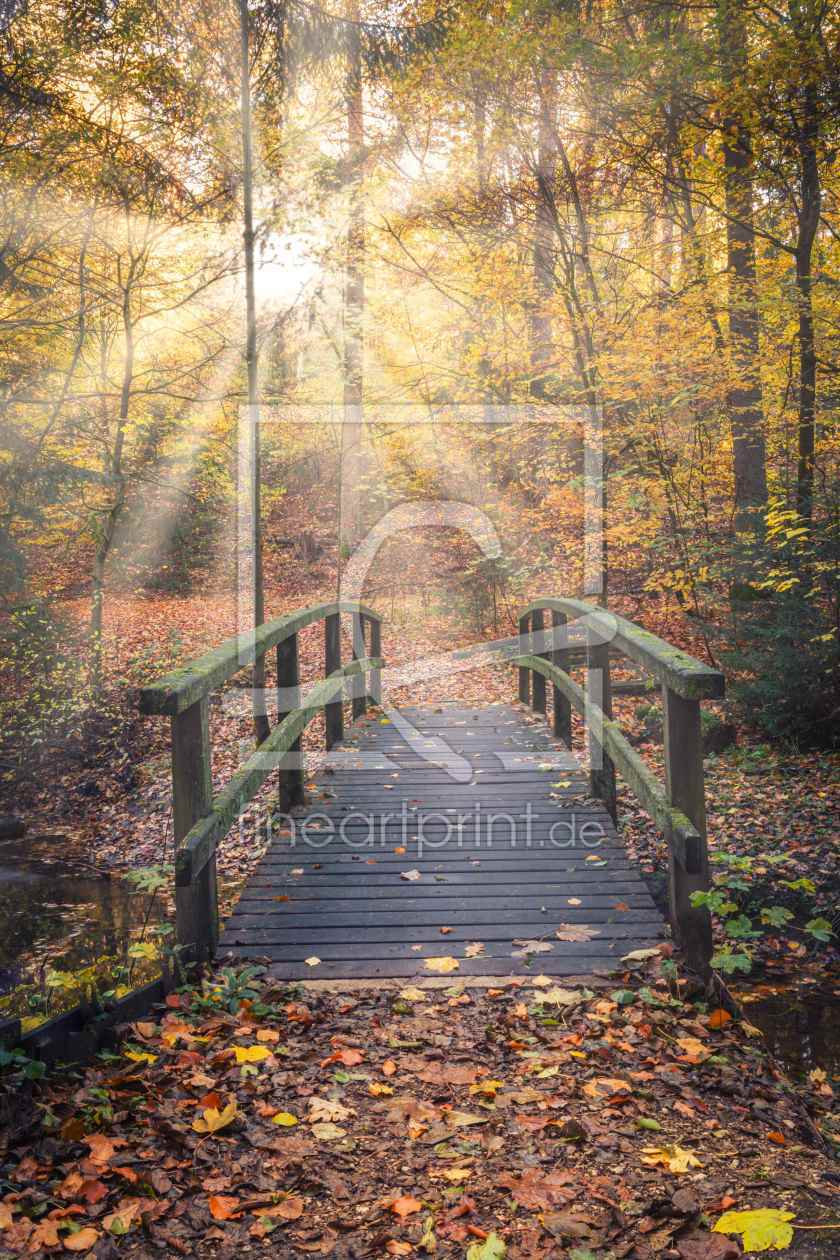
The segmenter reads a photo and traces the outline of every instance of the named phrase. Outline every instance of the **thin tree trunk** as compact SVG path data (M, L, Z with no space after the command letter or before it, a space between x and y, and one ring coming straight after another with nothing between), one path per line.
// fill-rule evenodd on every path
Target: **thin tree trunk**
M533 373L530 386L531 395L544 399L546 391L545 370L551 356L551 321L546 309L554 288L553 243L555 227L553 210L556 161L556 149L554 143L554 117L556 106L556 82L554 72L543 68L539 73L538 106L539 115L536 178L536 201L532 250L534 304L530 314L531 362Z
M357 25L348 28L348 60L346 82L347 149L350 178L344 306L343 391L341 491L341 529L339 566L359 541L361 528L362 428L365 287L364 278L365 232L363 188L364 142L364 106L360 39ZM349 17L355 22L359 19L359 4L352 0Z
M813 510L817 366L812 291L812 252L821 214L821 185L816 145L818 133L816 92L812 82L803 91L804 113L798 147L800 167L800 200L796 254L796 272L800 358L798 436L797 510L804 519L810 520Z
M728 392L728 406L733 445L736 527L743 530L755 529L757 512L766 505L767 493L763 403L759 362L759 324L753 210L752 144L749 130L736 100L746 72L746 32L740 0L720 0L718 13L722 79L729 100L723 123L724 189L727 230L727 261L729 297L730 382Z
M255 280L255 237L253 207L253 146L250 71L250 26L247 0L239 0L240 34L240 72L241 128L243 159L243 229L246 299L246 334L245 355L247 372L248 422L251 431L249 447L251 460L250 479L252 535L251 539L253 575L253 623L256 628L265 621L262 542L261 505L261 471L258 380L258 360ZM256 741L260 744L268 735L270 730L265 708L266 679L264 658L256 658L253 670L253 715Z

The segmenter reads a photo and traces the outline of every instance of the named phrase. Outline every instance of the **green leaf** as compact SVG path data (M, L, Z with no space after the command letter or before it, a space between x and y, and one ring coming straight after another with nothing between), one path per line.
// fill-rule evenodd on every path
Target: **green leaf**
M828 942L834 934L829 921L822 917L817 917L808 921L805 926L805 930L816 939L822 942Z
M636 1117L636 1126L644 1130L660 1131L662 1127L656 1120L648 1117Z
M507 1253L507 1247L503 1240L493 1231L484 1241L473 1244L467 1250L466 1260L503 1260Z
M789 1246L793 1238L793 1228L787 1223L795 1218L793 1213L776 1209L755 1209L757 1210L726 1212L713 1226L713 1232L742 1235L744 1248L747 1252L771 1250L784 1250Z

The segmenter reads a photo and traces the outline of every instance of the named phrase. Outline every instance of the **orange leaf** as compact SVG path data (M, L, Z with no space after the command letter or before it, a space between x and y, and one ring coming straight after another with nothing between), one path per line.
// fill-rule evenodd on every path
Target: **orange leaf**
M390 1077L395 1074L397 1070L397 1066L394 1060L389 1058L383 1061L381 1071L382 1069L383 1074Z
M402 1219L419 1211L422 1209L422 1203L418 1200L410 1196L404 1196L398 1198L391 1202L390 1207L391 1211Z
M786 1146L786 1139L784 1134L780 1131L770 1131L767 1136L769 1140L780 1146Z
M71 1251L78 1252L87 1251L96 1243L100 1236L99 1232L95 1229L91 1227L85 1227L77 1232L69 1235L64 1238L64 1248Z
M711 1012L708 1021L708 1026L713 1029L720 1029L732 1020L732 1015L721 1007Z
M223 1221L234 1219L239 1215L239 1199L235 1197L218 1195L209 1197L209 1204L210 1212L214 1219Z

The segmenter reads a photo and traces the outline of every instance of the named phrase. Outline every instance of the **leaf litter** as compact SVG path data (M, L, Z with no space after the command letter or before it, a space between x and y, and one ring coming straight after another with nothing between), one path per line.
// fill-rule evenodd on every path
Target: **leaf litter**
M181 991L127 1033L123 1047L74 1072L7 1084L6 1131L0 1197L0 1254L40 1256L72 1251L99 1259L183 1256L230 1260L243 1253L289 1260L328 1254L337 1260L394 1255L485 1260L654 1260L735 1260L743 1246L777 1251L807 1225L831 1231L836 1174L817 1130L830 1130L834 1090L828 1079L793 1088L755 1037L665 974L660 953L620 971L614 992L520 980L498 988L311 991L250 979L252 996L231 1005L216 982ZM141 1038L147 1057L128 1056Z

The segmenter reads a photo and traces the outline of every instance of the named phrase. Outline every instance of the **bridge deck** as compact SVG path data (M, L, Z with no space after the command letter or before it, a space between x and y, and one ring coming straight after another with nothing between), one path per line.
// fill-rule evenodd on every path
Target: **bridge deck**
M269 960L271 975L291 979L353 979L430 976L426 958L455 957L459 965L451 976L583 975L610 970L626 952L656 943L664 923L638 870L628 858L605 808L586 797L587 779L570 753L554 740L544 722L531 723L513 706L490 705L479 708L440 707L402 710L406 725L365 718L349 729L345 743L333 750L305 809L296 812L293 834L275 838L225 925L220 946L222 957ZM520 943L549 947L532 953Z

